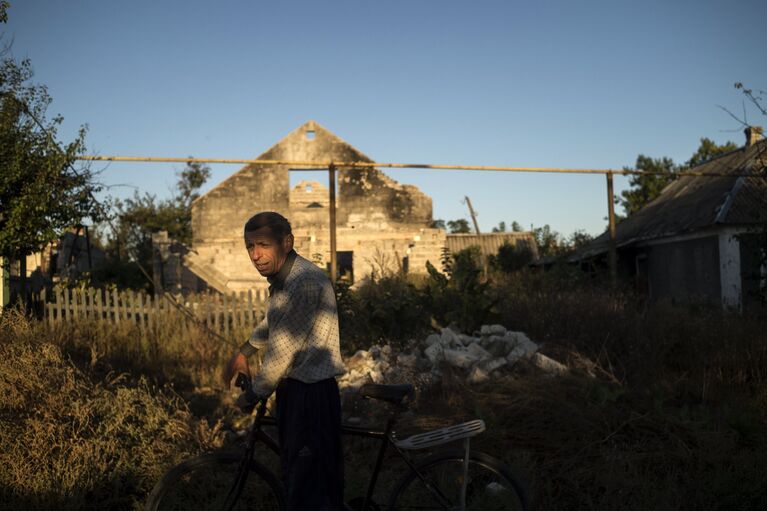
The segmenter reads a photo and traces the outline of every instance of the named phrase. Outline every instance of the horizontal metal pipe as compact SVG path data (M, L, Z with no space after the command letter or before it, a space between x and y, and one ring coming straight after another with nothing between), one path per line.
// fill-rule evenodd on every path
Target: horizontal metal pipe
M649 172L640 170L586 169L555 168L543 167L521 167L431 164L401 163L353 162L328 162L251 159L191 158L167 157L100 156L92 155L82 155L75 158L82 161L146 162L151 163L199 163L232 164L280 165L302 170L326 171L329 165L333 164L337 168L387 168L486 171L515 172L542 173L592 174L635 175L667 175L677 177L687 176L708 177L767 177L766 175L752 174L713 172L699 172L687 171L671 173L667 172ZM305 169L300 167L310 167Z

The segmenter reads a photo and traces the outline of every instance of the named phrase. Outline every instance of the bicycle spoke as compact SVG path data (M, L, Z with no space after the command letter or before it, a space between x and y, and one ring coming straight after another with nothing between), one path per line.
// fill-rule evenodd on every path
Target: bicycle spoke
M448 507L443 507L435 491L429 489L425 483L416 477L403 490L397 498L395 510L399 511L412 510L440 510L447 509L451 511L460 509L460 493L463 480L463 464L461 460L448 460L425 469L423 473L429 483L440 490L450 503ZM466 483L466 511L502 511L523 509L518 497L511 483L498 473L477 463L471 462Z
M221 511L235 480L240 465L233 460L229 463L209 463L198 466L186 472L169 484L165 490L157 508L160 511L188 510ZM279 501L273 490L262 477L255 473L249 473L239 497L232 509L237 511L254 510L279 510Z

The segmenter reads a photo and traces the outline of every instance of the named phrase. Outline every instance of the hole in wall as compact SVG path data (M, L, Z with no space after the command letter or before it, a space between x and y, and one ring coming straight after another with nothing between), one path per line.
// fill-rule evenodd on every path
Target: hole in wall
M306 130L305 133L306 139L311 141L315 139L316 134L314 130Z

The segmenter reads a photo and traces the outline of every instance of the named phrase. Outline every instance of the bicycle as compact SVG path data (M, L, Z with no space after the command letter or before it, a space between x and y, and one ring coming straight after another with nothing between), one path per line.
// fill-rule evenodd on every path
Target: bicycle
M366 384L359 389L361 397L380 400L394 405L383 431L349 424L342 425L342 434L380 440L380 444L374 468L368 483L365 497L360 497L346 504L347 511L376 511L381 509L372 499L387 449L393 448L409 469L395 485L390 497L387 510L398 511L411 509L472 510L527 510L529 505L527 489L505 464L490 455L470 449L470 439L485 430L484 422L478 419L398 439L394 430L399 414L406 409L414 391L411 384L388 385ZM276 418L266 415L266 401L262 400L253 408L254 420L248 434L244 453L231 452L207 454L184 462L171 469L153 488L145 507L145 511L161 511L181 509L250 510L286 510L283 486L278 477L255 458L256 443L260 442L279 455L279 446L261 427L276 426ZM416 461L407 452L444 445L462 439L463 448L442 450ZM236 384L244 391L249 390L249 379L241 373Z

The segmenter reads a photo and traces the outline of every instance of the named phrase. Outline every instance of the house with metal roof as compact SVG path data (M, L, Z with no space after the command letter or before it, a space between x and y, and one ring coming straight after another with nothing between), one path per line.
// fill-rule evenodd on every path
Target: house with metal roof
M670 183L657 198L617 225L616 240L619 274L626 278L633 278L639 290L647 294L651 302L666 301L674 303L717 303L728 309L742 310L759 304L759 292L765 282L765 241L767 236L767 142L761 135L761 128L750 127L745 130L747 143L742 147L710 160L690 170L694 173L732 174L719 177L683 176ZM572 258L577 261L593 260L605 257L610 247L609 233L605 232Z

